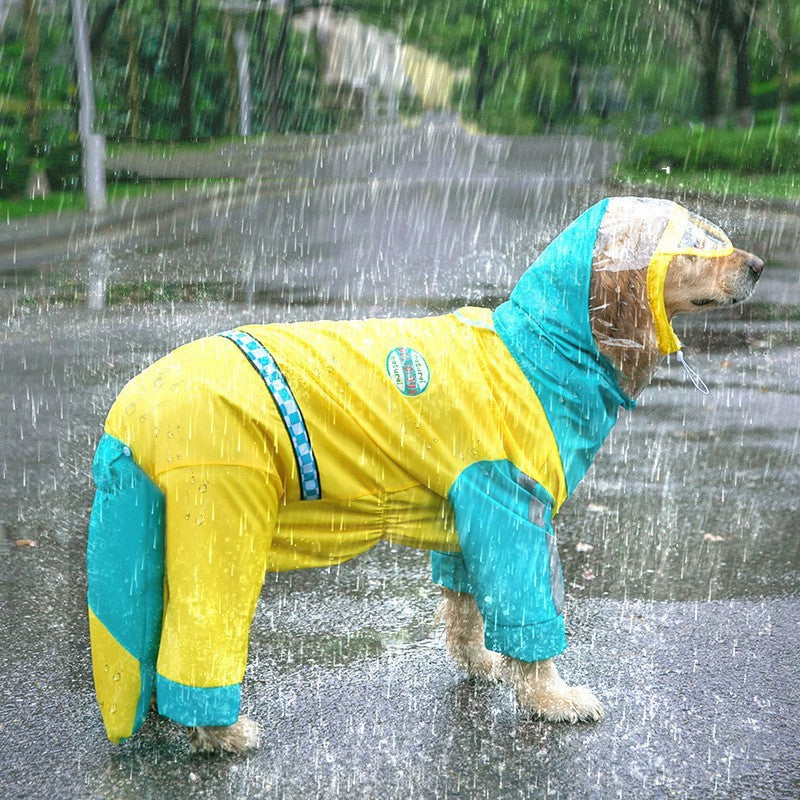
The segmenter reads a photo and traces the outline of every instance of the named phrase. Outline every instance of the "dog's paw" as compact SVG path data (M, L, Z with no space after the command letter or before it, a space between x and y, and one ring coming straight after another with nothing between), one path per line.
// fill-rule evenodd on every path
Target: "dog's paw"
M225 753L239 754L258 749L260 742L260 735L258 723L242 715L232 726L211 726L191 728L189 732L190 753L218 754Z
M565 685L561 687L526 687L518 690L518 700L521 707L550 722L564 722L573 723L598 721L603 718L605 712L601 703L589 688L584 686L570 687Z

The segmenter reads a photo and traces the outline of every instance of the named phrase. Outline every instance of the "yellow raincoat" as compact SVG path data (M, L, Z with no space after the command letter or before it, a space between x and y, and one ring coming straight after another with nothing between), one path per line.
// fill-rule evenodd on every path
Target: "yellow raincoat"
M596 349L588 322L588 287L594 244L608 200L582 214L540 257L505 303L494 312L473 307L433 318L252 325L183 345L131 380L110 411L94 463L97 488L88 544L89 611L96 690L111 741L131 736L144 721L154 686L160 713L186 725L229 725L237 719L251 621L266 572L336 564L362 553L382 539L432 550L433 577L441 585L475 594L485 621L487 647L530 662L551 657L564 650L563 583L551 519L585 472L615 420L618 407L635 405L619 388L612 366ZM653 279L654 317L663 309L663 274ZM663 236L650 261L656 265L668 242ZM671 203L663 225L685 211Z

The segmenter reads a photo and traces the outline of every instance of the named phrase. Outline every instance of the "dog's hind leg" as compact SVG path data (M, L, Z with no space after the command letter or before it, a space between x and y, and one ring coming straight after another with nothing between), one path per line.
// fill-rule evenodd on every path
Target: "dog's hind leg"
M437 612L437 618L445 623L447 649L454 661L472 676L496 682L500 677L501 656L497 653L487 650L484 644L484 627L482 618L473 595L458 592L442 587L442 602Z
M266 471L243 466L225 464L217 466L180 467L160 476L166 498L166 602L157 668L157 698L158 712L194 730L190 742L193 750L205 752L242 752L259 746L256 724L239 715L241 687L247 659L249 630L261 589L277 515L278 478Z
M228 753L236 754L258 749L260 741L260 733L257 723L245 716L241 716L232 726L200 726L191 728L189 732L190 752L195 753L213 754Z

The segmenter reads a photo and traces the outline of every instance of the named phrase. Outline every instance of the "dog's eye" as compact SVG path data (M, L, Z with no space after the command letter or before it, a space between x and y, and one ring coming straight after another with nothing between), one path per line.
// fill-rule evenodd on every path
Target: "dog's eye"
M704 306L710 304L715 301L712 299L707 298L705 299L693 300L691 301L694 305L699 306Z

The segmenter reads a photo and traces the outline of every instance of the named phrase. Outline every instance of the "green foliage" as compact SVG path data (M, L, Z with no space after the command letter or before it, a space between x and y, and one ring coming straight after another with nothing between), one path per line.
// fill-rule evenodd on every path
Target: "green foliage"
M779 101L779 86L777 78L754 84L752 88L753 107L757 110L772 109L777 108ZM789 80L789 93L788 102L794 104L800 103L800 74L792 74Z
M777 108L770 108L755 112L755 123L757 127L776 127L779 123L779 113ZM787 107L788 119L782 121L796 130L800 128L800 104L794 104Z
M698 98L700 61L690 24L674 3L654 0L610 0L592 3L576 0L353 0L352 9L363 20L398 32L403 39L447 60L455 68L468 68L471 77L457 86L453 104L487 131L507 133L534 132L553 125L588 132L614 132L614 121L608 119L609 98L617 91L615 120L624 119L629 130L647 130L693 118ZM137 38L141 102L140 137L147 140L177 140L180 130L178 107L181 66L178 50L178 3L173 0L127 0ZM44 158L60 186L75 183L74 159L66 155L68 135L77 128L76 95L68 3L39 4L44 139L54 147ZM202 0L195 35L194 126L190 136L199 140L234 134L229 111L236 92L218 0ZM782 169L794 146L789 135L752 134L745 144L711 132L700 142L684 133L657 143L640 143L636 158L673 160L676 164L735 164L735 169ZM277 132L331 131L337 127L338 117L318 106L320 54L314 41L291 29L285 58L286 72L280 90L284 111ZM24 139L25 90L22 57L21 14L17 11L8 18L0 36L0 142L5 142L0 192L7 192L22 169L17 143ZM93 55L98 120L96 128L112 140L128 138L127 48L118 12L112 19L101 49ZM777 3L758 4L751 45L758 130L774 125L777 101ZM281 10L270 10L263 35L250 37L254 134L269 129L267 71L281 24ZM792 77L791 102L800 105L800 73ZM794 35L800 34L800 6L791 2ZM800 48L794 47L790 60L793 69L800 69ZM107 2L90 3L91 22ZM247 23L251 33L257 16L249 15ZM407 114L420 110L406 101ZM264 42L264 52L256 52L258 41Z
M564 59L552 54L544 53L532 59L530 63L531 69L523 73L525 79L523 101L527 111L536 114L540 119L550 123L557 120L566 118L572 111L572 107L567 65Z
M686 62L673 64L646 62L642 63L634 63L621 66L621 76L631 94L631 107L642 117L655 113L668 124L673 124L690 117L699 100L699 88L697 79L691 67Z
M178 114L181 67L178 49L178 17L174 13L164 16L156 3L140 1L134 4L136 32L139 36L138 55L142 85L140 137L152 140L170 140L179 138L181 123ZM227 133L225 115L232 87L228 83L227 64L219 10L209 5L201 4L193 40L193 56L196 67L193 88L193 138L207 138ZM112 21L103 41L102 52L93 54L97 112L97 129L105 132L109 139L126 139L128 130L127 47L120 30L120 19L118 14Z
M44 154L45 168L50 186L52 190L75 190L81 187L81 172L82 166L80 145L76 136L72 136L55 143L47 142Z
M698 126L694 129L676 128L665 130L653 135L636 137L629 150L627 163L638 168L658 169L668 167L673 170L715 170L724 169L744 175L763 173L781 173L800 172L800 138L796 129L758 127L747 130L720 130Z
M488 133L506 135L533 135L542 131L543 125L539 117L529 114L523 114L513 110L498 110L486 109L476 114L472 114L466 117L468 121L473 121L484 131Z
M309 133L322 132L331 132L337 128L337 116L329 110L320 107L317 101L321 90L320 73L322 54L316 47L316 40L312 37L307 38L290 27L287 46L285 75L281 88L284 112L281 119L280 133L297 132ZM256 96L262 110L262 130L269 130L269 124L265 114L268 102L268 95L260 87ZM270 19L273 41L277 33L277 28L280 24L279 14L272 14ZM266 86L265 76L261 75L261 81L257 81L257 87ZM262 59L263 67L267 68L269 63L267 59Z
M140 137L149 140L176 140L180 132L178 105L181 73L177 48L178 21L175 4L149 0L128 0L138 38L141 102ZM194 123L193 138L204 139L232 134L228 127L228 107L237 87L230 75L221 15L217 2L202 0L193 42L196 70L193 91ZM77 102L68 3L39 7L44 139L58 148L77 127ZM95 127L111 140L128 138L127 49L118 12L108 27L100 51L93 53L93 73L97 114ZM286 58L288 77L283 90L287 112L283 130L300 132L333 129L331 115L316 107L319 54L307 45L304 35L291 31ZM0 140L24 138L25 93L21 15L12 15L0 35ZM268 13L267 53L255 52L256 36L252 39L251 58L254 133L264 129L263 67L268 61L281 19L277 12ZM61 157L55 152L57 180L62 181Z
M21 195L25 189L29 171L29 167L24 155L24 147L21 142L10 139L0 140L0 197L6 198Z
M51 189L57 191L66 189L73 190L80 187L81 177L81 155L80 148L75 137L67 138L54 142L46 141L31 149L19 135L0 139L0 198L21 197L25 191L32 164L34 160L44 167Z
M41 76L42 130L44 140L63 140L72 125L74 87L71 83L71 63L67 58L70 42L66 36L67 17L64 8L57 5L51 10L52 18L40 9L39 43L40 48L39 63ZM21 17L10 15L0 33L0 127L0 139L23 139L25 135L26 98Z

